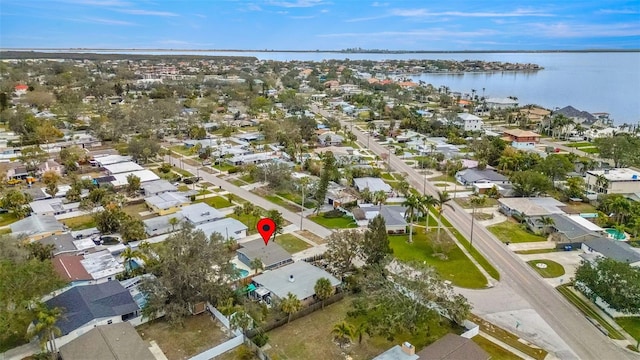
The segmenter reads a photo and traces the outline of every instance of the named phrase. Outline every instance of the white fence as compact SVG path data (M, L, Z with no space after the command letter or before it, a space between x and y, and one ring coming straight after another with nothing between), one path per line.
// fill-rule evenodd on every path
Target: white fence
M231 350L244 343L245 338L243 334L238 330L231 329L229 319L221 313L213 306L209 303L207 303L207 310L231 332L235 337L223 343L218 345L190 358L190 360L207 360Z

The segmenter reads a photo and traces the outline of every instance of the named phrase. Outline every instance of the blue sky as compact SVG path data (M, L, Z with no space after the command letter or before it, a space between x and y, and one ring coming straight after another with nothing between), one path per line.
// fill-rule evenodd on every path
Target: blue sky
M229 0L0 0L0 48L30 48L37 47L60 48L76 47L97 48L228 49L339 49L359 47L368 49L447 50L528 50L606 48L619 49L640 49L640 1L572 0L487 1L475 0L460 1L402 0L375 1L355 0Z

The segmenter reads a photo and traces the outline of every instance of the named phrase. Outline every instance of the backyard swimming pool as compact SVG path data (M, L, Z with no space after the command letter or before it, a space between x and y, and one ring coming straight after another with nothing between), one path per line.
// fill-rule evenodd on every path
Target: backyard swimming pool
M627 237L624 233L612 228L607 228L609 229L605 229L605 230L609 235L612 238L616 240L622 241L627 239Z

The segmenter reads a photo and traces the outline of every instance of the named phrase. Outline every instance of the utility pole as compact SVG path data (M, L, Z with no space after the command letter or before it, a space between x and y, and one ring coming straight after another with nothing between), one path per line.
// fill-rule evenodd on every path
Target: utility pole
M471 227L470 240L470 248L473 248L473 239L474 229L475 215L476 209L475 205L473 206L472 215Z

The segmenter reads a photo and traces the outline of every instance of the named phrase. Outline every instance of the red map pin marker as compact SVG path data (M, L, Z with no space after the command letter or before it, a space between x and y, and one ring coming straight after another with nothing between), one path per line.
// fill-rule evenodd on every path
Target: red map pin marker
M262 218L257 224L257 230L263 238L265 245L267 245L271 237L275 231L276 229L276 225L274 221L272 219L268 218Z

